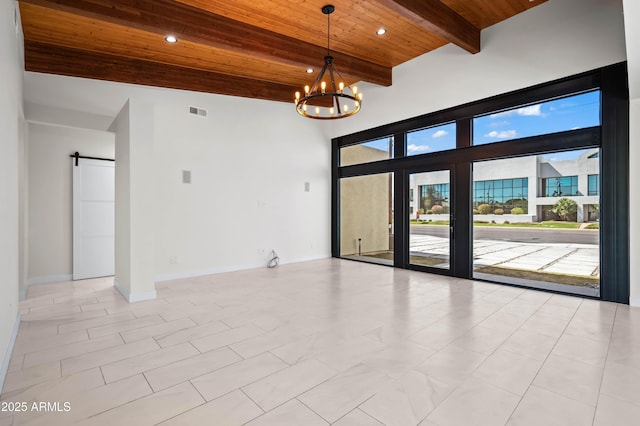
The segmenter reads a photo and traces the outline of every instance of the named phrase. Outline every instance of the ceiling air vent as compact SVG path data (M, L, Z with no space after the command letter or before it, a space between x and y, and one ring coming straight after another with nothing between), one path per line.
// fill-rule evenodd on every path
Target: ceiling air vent
M191 114L200 116L205 117L207 116L207 111L204 109L191 106L189 108L189 113Z

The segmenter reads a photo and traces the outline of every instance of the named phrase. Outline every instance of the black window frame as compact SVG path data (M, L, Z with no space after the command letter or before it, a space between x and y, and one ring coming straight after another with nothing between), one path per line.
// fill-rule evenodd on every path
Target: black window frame
M340 258L339 182L341 178L388 172L394 172L394 209L396 228L394 239L395 254L394 267L423 270L472 280L472 222L471 213L473 190L471 167L473 162L580 149L600 148L600 238L601 300L629 304L629 102L627 64L622 62L569 77L435 112L384 125L332 139L332 221L331 238L332 256ZM408 241L409 218L408 177L411 171L440 170L448 167L452 172L452 222L456 224L452 247L451 269L446 271L410 265L404 248ZM472 146L472 123L475 116L597 89L601 92L601 125L593 127ZM405 152L406 136L408 132L448 123L456 121L456 149L409 156ZM384 137L394 135L394 158L375 162L339 167L340 148Z

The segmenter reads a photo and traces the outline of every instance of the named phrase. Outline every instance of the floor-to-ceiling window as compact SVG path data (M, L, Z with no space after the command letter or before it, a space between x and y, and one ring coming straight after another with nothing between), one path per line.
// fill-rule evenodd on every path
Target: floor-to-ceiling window
M340 202L340 257L392 265L394 257L393 173L374 173L361 176L355 176L343 179L339 182ZM374 163L394 157L394 136L386 136L344 147L340 151L340 166L360 165Z
M333 199L332 252L334 256L456 276L577 294L628 303L628 169L626 162L628 147L628 94L626 90L626 64L618 64L580 75L334 139L333 160Z
M600 293L600 244L599 221L589 214L589 206L599 205L599 195L589 195L587 190L590 173L598 173L599 167L599 158L588 158L599 151L598 147L586 150L576 150L533 155L504 159L473 162L474 191L473 210L473 277L507 283L597 297ZM505 179L486 181L481 180L485 176L501 174ZM546 178L546 173L557 176Z
M341 198L340 203L340 217L341 223L340 248L342 257L392 265L394 255L393 234L393 173L380 173L371 175L350 177L341 180L340 185Z

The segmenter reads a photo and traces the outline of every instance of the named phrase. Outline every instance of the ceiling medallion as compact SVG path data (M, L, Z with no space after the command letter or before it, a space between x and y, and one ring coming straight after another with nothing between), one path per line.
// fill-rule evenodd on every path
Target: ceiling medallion
M362 94L356 86L345 85L344 80L334 65L330 49L330 16L335 10L334 5L326 5L321 9L323 14L327 15L328 24L327 37L327 54L324 58L324 64L313 84L304 88L304 94L302 98L300 92L295 92L295 104L297 112L301 115L309 118L327 120L343 118L354 115L361 109L362 99ZM339 82L336 86L336 77Z

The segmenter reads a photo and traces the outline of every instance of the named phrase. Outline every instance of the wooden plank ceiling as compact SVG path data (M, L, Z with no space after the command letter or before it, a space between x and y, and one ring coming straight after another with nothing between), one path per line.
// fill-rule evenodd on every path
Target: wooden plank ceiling
M329 0L19 0L25 43L26 70L31 71L288 102L293 101L293 93L312 81L322 65L327 51L327 18L320 10ZM337 10L331 15L331 51L337 68L348 83L362 81L385 86L392 85L392 67L452 42L471 54L479 52L481 30L546 1L542 0L330 0ZM179 39L175 44L167 43L163 38L171 33ZM380 27L388 30L382 37L375 34ZM310 75L305 71L310 68L315 72Z

